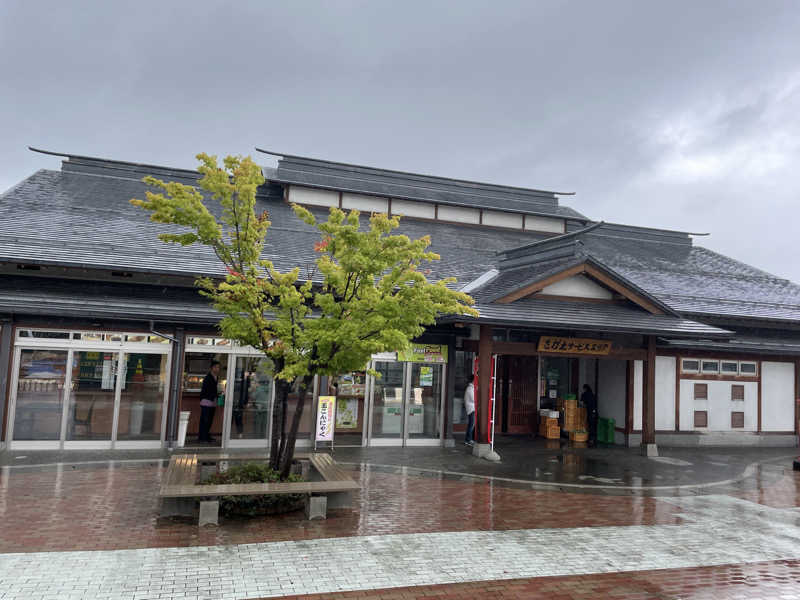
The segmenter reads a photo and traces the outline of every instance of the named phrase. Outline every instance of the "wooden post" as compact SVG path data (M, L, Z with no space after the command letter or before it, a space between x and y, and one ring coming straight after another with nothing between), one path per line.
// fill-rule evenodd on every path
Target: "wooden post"
M648 336L647 359L644 364L645 386L642 409L642 445L655 444L655 372L656 340L655 336Z
M478 396L476 406L476 424L475 439L478 444L489 444L489 438L488 426L489 414L490 376L492 348L492 327L487 325L480 325L480 333L478 359Z

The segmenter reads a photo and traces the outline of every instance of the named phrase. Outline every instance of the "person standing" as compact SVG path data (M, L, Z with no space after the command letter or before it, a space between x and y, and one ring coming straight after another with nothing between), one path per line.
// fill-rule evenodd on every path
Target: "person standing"
M215 414L218 396L218 384L220 368L220 361L212 360L208 374L204 378L201 390L201 398L200 402L201 410L198 441L202 442L213 443L215 442L210 433Z
M473 381L470 381L467 386L464 393L464 405L468 418L468 422L465 437L465 444L470 446L474 445L475 406L474 399L474 386Z
M597 436L598 418L599 417L597 399L591 388L588 384L583 384L583 392L581 396L581 401L584 407L586 407L588 424L588 433L589 443L592 444L596 443Z

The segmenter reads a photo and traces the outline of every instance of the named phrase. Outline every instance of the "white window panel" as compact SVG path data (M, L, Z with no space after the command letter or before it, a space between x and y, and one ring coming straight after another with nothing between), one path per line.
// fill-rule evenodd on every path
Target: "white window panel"
M513 213L509 213L496 211L484 210L483 215L483 224L485 225L510 228L521 229L522 227L522 215Z
M479 224L480 220L480 213L479 209L439 205L438 212L438 218L439 220L463 223Z
M724 360L720 362L720 369L722 374L735 376L738 375L738 362L734 361L724 361Z
M330 207L339 205L339 196L338 192L303 187L291 186L289 190L289 202L305 205L322 206Z
M411 201L392 199L391 210L393 215L398 215L421 218L434 219L436 215L435 205L427 203Z
M386 213L388 212L388 198L383 198L357 194L344 193L342 197L342 209L355 209L360 211Z
M525 215L525 229L528 230L557 233L563 233L565 230L565 223L563 219L559 219L529 215Z

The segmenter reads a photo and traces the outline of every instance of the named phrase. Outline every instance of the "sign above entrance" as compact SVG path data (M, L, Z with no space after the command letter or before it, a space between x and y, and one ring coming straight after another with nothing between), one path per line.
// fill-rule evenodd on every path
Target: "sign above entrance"
M539 342L538 351L543 352L570 354L595 355L609 355L612 346L612 342L607 340L601 340L577 338L570 338L547 336L541 336Z
M405 351L401 351L397 353L398 360L402 362L447 363L448 346L444 345L422 344L411 344L409 349Z

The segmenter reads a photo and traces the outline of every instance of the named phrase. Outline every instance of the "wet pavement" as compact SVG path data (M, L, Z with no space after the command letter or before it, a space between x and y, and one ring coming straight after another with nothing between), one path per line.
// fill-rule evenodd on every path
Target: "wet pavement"
M185 521L159 519L157 494L169 452L4 452L0 459L0 598L254 598L304 594L309 598L473 598L475 593L500 598L705 598L761 598L800 598L800 473L792 471L793 449L661 449L657 460L642 457L636 449L555 447L502 437L496 445L503 459L498 465L470 456L468 448L339 448L334 455L363 486L352 510L330 511L328 520L308 522L301 513L250 520L223 520L218 527L201 527Z

